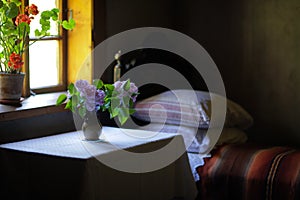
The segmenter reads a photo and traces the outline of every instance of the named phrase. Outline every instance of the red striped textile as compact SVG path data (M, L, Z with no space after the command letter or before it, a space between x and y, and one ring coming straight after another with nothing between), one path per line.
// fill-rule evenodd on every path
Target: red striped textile
M300 151L289 147L278 146L272 147L265 147L254 145L247 145L226 145L212 152L212 158L205 158L205 165L197 168L197 171L200 177L199 187L201 199L209 200L210 199L215 199L219 200L226 199L265 200L281 200L300 199Z

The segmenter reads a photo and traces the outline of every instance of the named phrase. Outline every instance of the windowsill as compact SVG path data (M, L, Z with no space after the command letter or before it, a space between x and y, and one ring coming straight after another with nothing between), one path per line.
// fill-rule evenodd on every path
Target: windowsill
M62 92L58 92L54 93L40 94L33 96L31 96L22 101L21 106L14 106L2 104L0 104L0 122L3 121L15 120L18 119L32 117L47 114L61 112L66 112L66 111L63 106L56 106L56 100L60 94L64 93Z

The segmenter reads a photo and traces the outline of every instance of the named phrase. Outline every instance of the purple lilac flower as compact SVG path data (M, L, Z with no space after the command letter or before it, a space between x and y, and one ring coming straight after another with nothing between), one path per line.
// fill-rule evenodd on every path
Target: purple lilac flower
M133 83L130 83L130 90L129 91L131 98L133 102L136 102L137 95L138 91L138 87L135 87L137 86Z
M132 101L135 102L136 102L137 95L135 95L131 97Z
M75 82L75 86L76 88L80 93L83 92L84 89L89 85L88 81L84 80L78 80Z
M120 81L116 81L114 84L115 90L119 92L122 90L123 80L122 82Z
M85 99L85 103L84 104L87 110L90 111L94 111L96 106L95 96L96 94L96 87L94 85L90 85L87 80L79 80L75 82L75 86L78 91L80 92L80 96L84 98Z
M137 93L138 91L138 89L134 83L130 83L130 87L129 92L131 94Z
M118 93L118 97L120 100L120 104L122 104L122 101L123 97L128 96L132 99L133 102L137 101L136 100L137 95L138 91L138 89L134 83L130 83L130 89L127 91L124 90L125 85L127 81L117 81L114 83L115 91L119 92Z
M87 99L91 100L95 100L96 88L94 85L88 85L87 88L86 86L82 92L82 96L86 98Z
M97 91L96 89L95 99L96 105L102 106L104 104L105 92L102 90L98 89Z

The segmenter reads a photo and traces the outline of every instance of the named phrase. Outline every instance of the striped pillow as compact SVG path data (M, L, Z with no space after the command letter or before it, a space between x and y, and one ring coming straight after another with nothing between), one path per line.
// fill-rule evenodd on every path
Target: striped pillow
M148 122L163 123L175 125L181 125L191 127L207 129L210 123L211 103L211 99L210 93L202 91L186 90L174 90L168 91L162 93L143 100L136 103L135 108L136 111L133 116L138 119L144 121ZM225 123L224 127L234 127L242 129L247 129L252 125L253 121L252 117L250 116L248 112L235 102L226 99L227 101L227 109ZM212 93L212 98L220 98L220 96Z
M134 116L139 119L147 122L164 123L174 125L181 125L190 127L194 127L208 128L209 124L209 119L205 112L202 109L200 105L191 106L191 105L179 103L180 102L175 102L165 101L157 99L158 100L152 99L154 100L147 100L139 102L135 105L135 111Z

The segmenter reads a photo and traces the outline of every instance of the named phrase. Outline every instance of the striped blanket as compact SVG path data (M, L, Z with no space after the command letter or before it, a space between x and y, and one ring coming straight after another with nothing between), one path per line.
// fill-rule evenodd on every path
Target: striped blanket
M221 200L226 199L231 200L235 199L260 200L279 200L300 199L300 151L292 148L276 146L277 147L265 147L254 145L247 145L227 145L217 149L212 152L212 158L205 158L205 165L197 168L197 171L200 177L199 186L200 194L201 198L206 200L213 199Z

